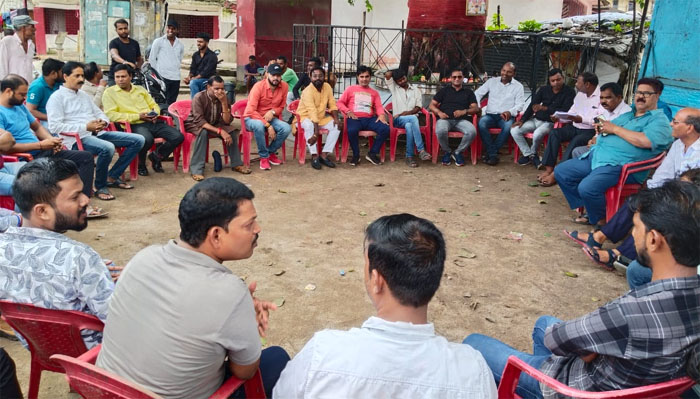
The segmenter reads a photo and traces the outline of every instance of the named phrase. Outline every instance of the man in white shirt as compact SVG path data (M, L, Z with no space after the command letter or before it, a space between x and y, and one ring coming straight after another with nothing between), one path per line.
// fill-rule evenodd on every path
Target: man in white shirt
M15 31L14 35L7 36L0 40L0 80L4 79L7 75L14 74L21 76L30 84L34 79L34 68L32 63L35 52L35 46L33 42L36 30L35 25L38 23L26 15L19 15L11 19Z
M110 200L115 198L110 192L108 187L124 189L130 189L134 187L121 180L120 176L138 154L146 141L142 135L117 132L104 132L110 120L94 103L92 98L80 89L84 82L84 65L78 62L70 61L63 66L63 74L66 82L49 99L47 106L47 112L49 120L49 130L63 139L63 144L70 149L79 149L74 137L62 135L62 133L79 133L84 150L97 156L95 175L95 197L104 200ZM109 169L116 147L123 147L124 150L113 167Z
M579 143L587 143L595 134L593 119L601 114L600 99L600 91L598 87L598 77L594 74L586 71L578 76L575 86L578 92L568 113L573 116L560 122L572 122L552 131L549 136L540 167L544 167L545 171L539 174L537 178L541 185L547 187L556 184L553 174L561 144L569 142L578 136ZM569 145L563 154L562 161L570 159L573 149L581 144ZM551 120L556 123L560 121L554 114Z
M365 235L365 253L364 282L369 297L378 314L369 318L362 326L348 331L324 330L317 333L284 369L273 391L273 398L373 398L377 397L398 398L496 398L497 394L493 376L482 356L470 346L451 343L436 334L432 323L428 322L427 307L440 284L446 253L443 235L430 221L407 214L383 216L369 225Z
M151 65L161 76L165 82L166 102L169 105L177 101L180 85L180 67L184 53L184 46L177 37L179 28L178 23L174 20L169 20L166 29L166 35L155 39L152 44L149 57L149 61Z
M92 98L94 103L98 108L102 109L102 97L107 86L107 80L103 78L103 73L101 68L94 62L85 64L84 77L84 83L80 90L85 92Z
M514 79L516 68L515 64L509 61L503 65L500 74L500 78L496 77L489 79L478 89L474 92L477 99L477 103L481 104L482 98L488 94L488 102L478 123L479 134L484 144L486 151L486 164L494 166L499 163L498 152L510 135L510 129L518 113L523 109L525 104L524 89L521 83ZM501 129L496 139L492 139L489 129L496 127Z
M430 160L431 156L425 149L420 130L420 127L417 115L421 112L422 106L422 93L418 88L409 84L405 72L400 69L385 72L385 81L392 95L392 103L393 125L398 128L404 128L406 132L406 162L409 167L417 167L418 165L414 158L414 145L417 150L419 158L424 161Z

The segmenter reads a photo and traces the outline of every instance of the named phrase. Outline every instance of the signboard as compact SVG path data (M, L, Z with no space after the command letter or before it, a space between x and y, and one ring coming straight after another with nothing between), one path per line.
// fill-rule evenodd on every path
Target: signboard
M466 0L466 16L487 16L487 0Z

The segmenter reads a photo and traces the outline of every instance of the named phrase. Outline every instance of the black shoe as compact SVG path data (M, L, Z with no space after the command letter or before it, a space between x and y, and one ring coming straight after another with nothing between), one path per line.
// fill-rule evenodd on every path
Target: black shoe
M352 166L356 166L360 163L360 159L359 155L353 155L349 164Z
M311 165L314 169L319 170L321 169L321 163L319 159L321 157L317 157L312 159Z
M532 162L535 168L538 169L540 168L541 162L540 158L536 155L533 155L533 157Z
M486 164L491 165L489 166L494 166L498 164L499 162L499 160L497 156L492 156L494 157L489 157L487 161L486 160Z
M374 165L380 165L381 163L381 161L377 154L368 153L365 158L366 159L371 163Z
M525 166L533 162L533 156L522 156L518 158L517 163L522 166Z
M214 172L219 172L222 170L223 166L221 156L219 152L215 150L215 151L212 152L212 156L214 163Z
M157 173L164 173L160 158L153 152L151 152L148 156L149 160L152 162L152 166L153 170Z
M335 168L336 166L334 162L327 158L319 157L320 163L325 166L331 168Z
M148 176L149 174L149 173L145 165L141 166L142 165L139 165L138 170L138 175L141 176Z

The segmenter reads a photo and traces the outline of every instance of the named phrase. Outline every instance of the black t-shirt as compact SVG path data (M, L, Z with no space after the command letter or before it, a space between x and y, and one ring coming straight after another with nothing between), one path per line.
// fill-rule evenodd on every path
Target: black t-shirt
M123 43L118 36L109 42L109 49L117 49L120 57L126 61L131 63L136 64L138 57L141 55L139 43L137 41L130 38L128 43ZM114 69L119 63L113 59L110 68L110 76L114 77L113 76Z
M469 108L471 104L477 103L476 96L472 90L464 86L457 92L451 84L438 91L433 98L435 100L440 104L438 108L452 119L454 119L453 114L455 110L464 110ZM466 114L456 119L463 119L472 118L472 115Z

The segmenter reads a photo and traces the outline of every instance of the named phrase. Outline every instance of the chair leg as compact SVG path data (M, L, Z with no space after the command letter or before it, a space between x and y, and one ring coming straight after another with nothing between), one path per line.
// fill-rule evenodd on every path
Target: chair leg
M181 143L173 152L173 157L174 173L177 173L178 170L178 166L182 150L182 145Z
M390 134L390 158L391 162L394 162L396 157L396 150L398 139L398 132L394 129L393 128Z
M182 149L182 155L183 173L188 173L190 164L191 152L191 148L194 141L194 136L187 134L186 137L185 142Z
M28 399L38 399L38 395L41 375L42 369L39 363L32 354L30 370L29 387L28 395Z
M343 163L347 162L347 158L349 149L349 142L346 131L341 132L343 136L342 143L342 147L341 162Z

